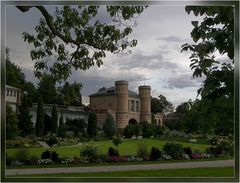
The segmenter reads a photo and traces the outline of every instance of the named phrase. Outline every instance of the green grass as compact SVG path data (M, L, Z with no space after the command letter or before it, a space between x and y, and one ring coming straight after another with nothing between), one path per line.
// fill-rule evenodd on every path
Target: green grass
M90 173L70 173L52 174L48 174L30 175L26 175L10 176L13 177L233 177L234 175L234 168L232 167L226 167L222 168L201 168L181 169L173 169L155 170L151 170L131 171L111 172Z
M161 149L163 148L163 145L168 141L156 139L132 139L130 140L125 140L121 143L117 149L119 150L120 154L135 154L137 149L138 144L143 143L147 145L149 150L152 146L157 147ZM53 151L57 151L58 154L59 152L60 157L70 157L79 156L79 151L80 153L81 146L85 144L90 142L85 142L78 146L64 146L60 147L44 148L28 148L30 155L34 155L35 156L40 157L41 153L46 150L48 149ZM98 141L92 142L90 143L94 145L97 145L100 153L106 154L108 150L109 147L114 147L111 140L107 140L109 141ZM187 143L180 142L183 146L184 147L191 147L193 151L196 150L201 151L199 152L204 152L206 148L210 146L210 145L203 144L199 144ZM7 149L7 152L8 156L14 156L17 150L18 149Z

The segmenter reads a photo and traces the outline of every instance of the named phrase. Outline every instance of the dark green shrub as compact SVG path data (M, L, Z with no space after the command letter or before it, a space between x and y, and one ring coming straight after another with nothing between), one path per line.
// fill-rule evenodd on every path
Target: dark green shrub
M146 122L141 122L140 124L142 127L141 126L142 130L142 137L144 138L148 138L152 136L155 136L156 129L155 131L154 127L156 127L152 124L149 124L149 123L145 121Z
M119 154L118 150L111 147L108 149L108 156L115 156L116 157L117 156L118 158Z
M87 158L88 160L92 162L93 161L97 158L98 154L98 150L96 146L90 145L86 145L82 147L80 151L80 156Z
M90 137L96 137L97 133L97 118L96 114L91 112L90 114L89 112L88 122L87 133L89 136Z
M171 143L166 143L163 148L164 152L168 155L169 155L174 159L182 159L183 155L184 152L182 147L181 144L180 144L173 142L169 142Z
M159 148L152 147L151 150L151 158L152 160L156 160L160 158L161 158L162 154L160 150L159 149Z
M183 149L185 154L189 155L190 158L192 154L192 149L190 147L186 147L184 148Z
M58 141L56 136L50 136L48 140L47 139L47 144L50 146L52 146L59 143L58 142Z
M51 154L51 159L52 161L57 163L61 161L60 160L58 153L56 151L52 151Z
M222 152L221 153L225 155L229 155L233 156L234 154L234 143L229 140L222 140L217 144L216 148L218 148L220 153L220 149L221 149Z
M6 155L6 164L7 166L11 166L16 159L15 157L10 156Z
M58 128L58 132L57 133L59 137L65 138L66 136L66 126L64 125L60 125Z
M138 144L137 151L137 156L141 158L143 158L147 156L149 156L148 149L147 150L147 145L145 144L140 143L142 144Z
M41 159L51 159L51 152L49 150L45 150L47 151L42 152L41 157Z
M119 138L114 138L113 141L112 141L115 146L117 146L122 143L122 140Z
M41 154L41 158L44 159L50 159L54 162L58 163L60 160L58 153L55 151L51 151L47 150L45 151Z
M134 125L133 124L129 124L124 128L123 135L127 138L132 138L135 132L134 131Z
M17 150L17 151L15 155L16 159L20 161L21 162L27 162L29 159L29 151L25 149L21 149Z
M116 134L117 130L116 131L116 126L113 116L110 114L108 114L106 119L103 125L103 131L107 138L108 137L109 139L113 139L111 138Z

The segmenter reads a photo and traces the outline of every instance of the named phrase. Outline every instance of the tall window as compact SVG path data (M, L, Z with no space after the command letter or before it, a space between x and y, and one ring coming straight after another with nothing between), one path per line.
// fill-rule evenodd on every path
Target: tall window
M139 101L136 101L136 111L139 112Z
M134 100L131 100L131 111L135 112L134 111Z

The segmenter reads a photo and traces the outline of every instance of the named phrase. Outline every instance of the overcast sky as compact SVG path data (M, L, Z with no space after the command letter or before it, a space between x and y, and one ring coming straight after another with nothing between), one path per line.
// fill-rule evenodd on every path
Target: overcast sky
M137 19L137 26L133 28L133 31L130 37L138 40L138 44L135 48L131 48L132 53L127 55L117 54L108 54L104 60L104 64L99 68L96 66L86 71L74 71L69 79L70 83L76 81L83 84L82 94L85 103L89 102L87 96L95 92L102 86L108 87L113 86L115 81L122 79L129 81L129 89L136 92L139 85L150 85L152 89L152 96L155 97L161 94L163 95L176 106L190 99L195 100L197 93L197 89L200 88L203 78L192 78L192 72L189 66L190 62L188 58L190 56L190 52L181 53L181 45L187 43L191 42L190 33L193 27L190 21L197 19L192 15L188 15L185 11L183 6L166 6L154 5L147 8ZM41 15L36 9L32 9L28 12L24 13L20 12L15 6L7 6L6 11L6 46L10 48L10 59L23 69L27 79L37 84L38 80L33 75L33 67L34 63L30 57L31 46L23 41L22 36L22 32L26 31L34 33L34 28L37 24Z

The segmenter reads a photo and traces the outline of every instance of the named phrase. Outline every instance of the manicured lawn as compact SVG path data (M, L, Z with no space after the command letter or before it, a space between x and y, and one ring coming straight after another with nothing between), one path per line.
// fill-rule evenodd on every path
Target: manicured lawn
M234 168L232 167L226 167L222 168L203 168L183 169L173 169L155 170L151 170L131 171L111 172L91 173L71 173L51 174L46 174L32 175L28 175L10 176L13 177L233 177L234 175Z
M50 150L57 151L58 154L59 152L60 157L70 157L79 156L79 151L80 153L81 146L85 144L90 143L94 145L97 145L100 153L106 154L108 150L109 147L113 147L115 146L111 143L113 142L109 140L107 141L106 141L85 142L78 146L64 146L60 147L44 148L28 148L30 155L32 155L40 157L40 156L42 152L48 149ZM119 145L118 149L121 155L126 154L135 154L137 149L138 144L142 143L147 144L149 151L152 146L161 148L162 150L163 146L167 141L163 140L155 139L132 139L130 140L123 140L123 142ZM180 142L183 146L184 147L190 147L194 150L197 150L201 152L204 152L206 148L210 146L210 145L203 144L199 144L187 143ZM13 156L16 152L17 149L7 149L7 152L8 156Z

